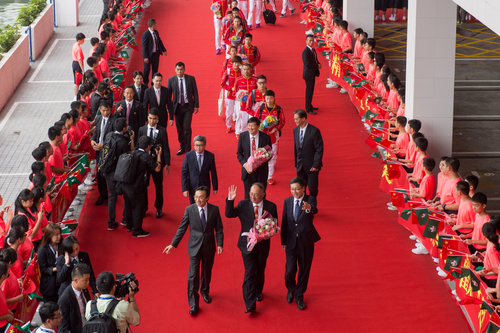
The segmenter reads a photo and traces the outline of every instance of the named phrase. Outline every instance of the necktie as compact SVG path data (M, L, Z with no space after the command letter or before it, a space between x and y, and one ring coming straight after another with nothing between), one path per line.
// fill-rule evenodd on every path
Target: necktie
M100 137L99 139L99 143L103 143L104 136L107 123L107 119L103 118L101 129Z
M180 82L180 105L183 106L185 104L184 95L183 80L181 77Z
M129 117L131 108L131 104L129 101L127 104L127 109L126 118L129 123Z
M154 140L153 132L153 128L151 126L149 136L151 139L152 140Z
M82 322L82 326L85 325L85 303L86 305L85 299L83 293L83 291L81 291L79 297L77 297L80 309Z
M76 258L72 260L73 267L74 265L75 267L78 263L78 260L77 262Z
M252 137L252 156L255 151L256 149L256 146L255 137Z
M201 173L202 163L202 155L200 155L202 154L198 155L198 164L199 170Z
M316 50L314 49L312 49L313 54L315 58L316 62L318 62Z
M156 91L156 97L158 105L159 107L160 103L160 89L159 89L157 90Z
M303 145L303 135L304 131L302 128L300 131L299 144L301 149Z
M140 89L142 88L138 87L136 88L138 97L139 101L140 99Z
M298 199L296 199L295 209L294 216L294 220L297 221L298 219L298 217L300 209L300 200Z
M258 209L259 208L258 205L255 205L254 208L254 215L255 219L258 219L259 214Z
M200 217L203 229L205 229L206 225L206 219L204 210L202 207L201 211L201 215Z
M153 30L152 34L153 38L153 52L157 52L158 48L157 47L157 42L156 35Z

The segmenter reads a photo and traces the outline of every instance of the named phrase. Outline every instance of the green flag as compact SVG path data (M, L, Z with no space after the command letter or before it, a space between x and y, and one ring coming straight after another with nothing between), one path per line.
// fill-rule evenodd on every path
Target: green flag
M377 158L382 159L380 152L375 152L371 154L371 156Z
M378 96L377 97L370 99L372 101L377 104L380 104L378 103L382 102L382 97Z
M72 141L68 139L67 150L68 154L70 152L71 142Z
M82 183L81 182L76 176L70 175L72 176L68 176L66 180L69 188L72 188L74 184L78 185Z
M461 268L461 270L459 273L457 270L453 270L451 273L451 275L457 279L460 279L469 276L471 273L469 269L465 268Z
M479 279L475 274L471 273L470 276L470 282L472 290L472 291L476 292L480 290L480 285L481 281Z
M457 268L460 266L463 256L461 255L449 255L446 260L444 268L444 270L449 271L450 271L451 268Z
M359 63L358 66L358 72L364 72L365 70L365 68L363 64L361 63Z
M411 209L406 209L408 210L403 210L400 215L400 217L407 221L408 221L410 217L412 214L413 210Z
M322 50L321 55L326 56L332 53L332 51L325 51L327 50L323 51Z
M113 84L117 86L119 86L123 80L124 77L123 74L118 74L116 75L112 78L112 80Z
M315 27L313 31L319 33L323 32L324 28L324 25L318 22L317 22Z
M55 185L55 176L53 176L49 183L48 182L46 189L45 187L45 191L50 191Z
M350 76L343 76L343 80L350 84L354 83L356 80L356 78L353 78L353 77L349 75Z
M380 130L382 130L386 122L385 120L374 120L370 128L371 131L374 128Z
M82 164L85 167L89 167L89 161L88 154L85 154L81 156L77 161L78 164Z
M120 57L124 58L129 59L129 53L127 51L123 50L121 51L120 52Z
M415 211L419 224L420 225L425 225L427 222L429 218L429 213L428 209L416 208Z
M349 62L350 60L351 59L347 56L345 55L344 54L340 60L342 62L346 61Z
M34 292L27 295L30 299L36 298L35 299L39 302L47 302L43 297L39 295Z
M367 110L365 114L364 113L363 118L368 119L366 120L370 120L376 117L378 114L373 112L369 110Z
M500 331L500 327L496 324L491 321L490 321L485 333L496 333Z
M319 38L318 37L316 47L319 47L326 46L326 44L324 40Z
M493 307L490 306L487 302L483 300L483 302L480 309L483 310L487 310L490 315L492 315L494 311Z
M437 248L440 249L442 249L443 244L443 240L450 239L452 239L452 236L440 235L439 235Z
M356 84L353 85L353 87L358 88L362 87L363 85L367 83L367 81L366 80L362 80Z
M433 239L435 238L438 231L438 229L440 221L432 219L429 219L427 223L427 225L424 231L423 236L429 238Z

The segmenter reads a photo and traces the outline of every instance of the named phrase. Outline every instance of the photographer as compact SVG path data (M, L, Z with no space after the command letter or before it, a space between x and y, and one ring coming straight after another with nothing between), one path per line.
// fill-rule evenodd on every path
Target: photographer
M147 205L147 174L151 173L156 174L162 172L162 165L161 161L162 151L162 146L157 146L155 152L156 160L149 154L152 148L150 136L141 136L138 141L138 149L133 152L133 158L137 160L135 172L135 182L128 184L122 184L122 190L124 194L125 205L128 207L131 218L127 218L127 231L132 231L132 237L136 238L141 237L148 237L150 233L142 229L143 218Z
M159 125L158 124L160 117L158 109L154 107L148 110L147 124L139 128L138 137L147 136L151 139L151 143L153 147L150 154L156 159L156 155L155 151L157 147L161 147L163 152L158 154L161 158L161 164L165 169L165 174L168 175L170 162L170 152L166 128ZM162 206L163 208L163 172L148 172L147 177L147 184L149 185L150 176L152 177L155 187L156 193L156 197L154 205L156 209L156 218L161 218L163 215ZM145 207L147 212L148 206L148 201L146 195L146 203Z
M137 286L135 282L130 282L129 291L129 296L128 301L120 300L112 313L112 317L115 319L118 330L122 333L126 333L128 325L138 326L140 323L140 313L135 298L135 292L133 291ZM115 298L114 294L116 289L115 279L112 273L108 271L106 271L99 274L97 278L97 288L101 294L97 301L97 309L100 313L104 313L111 302ZM91 301L89 301L86 306L86 313L85 315L88 321L91 311Z

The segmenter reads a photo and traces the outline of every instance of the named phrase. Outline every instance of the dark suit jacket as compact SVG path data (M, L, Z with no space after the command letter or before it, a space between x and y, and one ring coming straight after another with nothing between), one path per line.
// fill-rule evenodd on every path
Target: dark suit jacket
M298 240L301 246L308 247L321 239L313 224L313 216L318 212L317 207L317 202L315 198L306 194L303 199L303 200L311 205L311 210L308 214L305 210L302 210L302 203L299 213L297 221L294 220L293 207L295 204L295 199L293 196L285 199L284 204L283 214L281 228L281 244L286 245L286 249L290 250L294 249Z
M237 245L240 250L245 253L248 253L247 248L247 236L240 236L244 232L248 232L254 225L255 218L253 205L250 199L246 199L242 200L234 208L234 200L226 199L225 216L228 218L233 218L237 217L240 219L241 227L240 235L238 241ZM274 203L264 199L263 208L263 212L269 212L273 218L278 218L277 207ZM269 245L270 240L263 240L258 243L263 243L263 245L266 241Z
M58 333L80 333L82 330L82 322L80 310L78 301L75 293L72 287L69 287L64 290L58 301L59 306L63 317L61 323L58 327ZM90 297L85 300L89 301Z
M143 106L144 106L145 119L147 119L147 111L153 107L158 108L159 112L159 124L166 128L168 125L168 119L173 120L174 118L174 113L172 104L171 99L171 94L170 90L166 87L162 86L160 92L160 104L158 104L155 92L153 85L152 87L148 88L145 93Z
M153 141L152 145L158 144L162 144L162 154L161 159L163 168L166 165L170 165L171 158L168 140L168 136L165 128L159 125L157 125L158 134ZM149 133L147 133L148 125L143 125L145 126L140 127L138 133L139 137L144 136L149 136ZM156 161L156 154L152 147L152 155Z
M147 85L143 84L141 84L140 89L140 94L138 94L135 84L132 84L127 87L131 87L134 91L134 100L138 101L142 104L144 100L145 91L148 87ZM125 99L124 96L123 99Z
M101 96L97 91L93 93L90 99L91 110L91 118L94 119L96 118L97 112L99 108L100 101L103 99L107 99L108 98L104 95L105 96Z
M58 295L61 296L65 290L70 284L72 281L71 277L71 273L74 267L74 266L71 262L69 266L65 266L65 260L64 253L58 257L56 261L57 273L57 283L60 284ZM80 251L78 257L80 263L84 263L89 266L91 271L90 276L90 286L94 294L98 292L96 286L96 281L91 262L88 253L84 251ZM84 290L86 299L91 300L88 290Z
M212 177L213 191L218 190L218 181L215 160L214 154L206 150L204 151L203 162L201 172L198 167L197 155L195 150L186 153L181 172L182 191L189 191L190 195L193 196L196 189L200 186L207 186L210 192L211 189L210 176Z
M194 108L199 108L199 103L198 92L196 82L194 77L189 75L184 75L186 89L187 91L187 96L189 105L191 112L194 112ZM178 76L174 76L169 78L168 83L168 87L173 97L169 97L172 101L173 108L175 114L179 99L180 92L179 87Z
M298 126L293 129L294 139L294 146L295 166L298 172L302 169L305 171L309 171L311 167L317 168L319 171L322 166L323 148L324 150L323 140L319 129L309 123L304 134L302 150L300 147L300 127Z
M216 245L215 240L216 238L217 246L223 247L223 227L219 209L217 206L207 203L206 227L203 230L198 207L195 203L187 207L180 225L172 241L172 246L177 247L189 226L190 230L190 234L188 244L188 252L189 256L196 256L202 245L215 255Z
M243 166L248 159L251 155L250 136L249 132L246 131L241 133L238 141L237 156L239 162ZM268 161L263 164L254 171L254 172L260 181L265 182L267 181L268 173ZM258 147L256 148L261 148L267 146L272 147L271 139L269 135L259 130L259 134ZM241 179L244 181L247 177L249 175L245 168L242 167L242 172Z
M40 282L40 292L44 295L57 295L59 286L57 283L57 273L52 270L56 265L56 257L53 251L49 248L50 245L47 246L41 246L38 251L37 257L41 273Z
M91 140L92 140L98 143L102 143L104 142L99 142L99 140L101 133L101 129L102 119L103 119L102 115L98 115L95 120L96 120L96 127L92 135ZM103 136L103 141L105 140L104 139L108 133L114 132L114 123L116 116L113 114L111 114L108 119L108 121L106 125L105 132Z
M145 124L146 120L144 117L145 113L142 104L139 102L134 100L132 103L130 114L128 122L128 125L132 127L135 135L135 141L137 142L139 136L138 135L139 128ZM116 111L121 105L122 107L121 112L117 112L115 113L117 117L126 117L127 111L127 103L124 99L116 104Z
M142 57L150 59L152 57L154 45L153 38L151 33L149 29L147 29L143 34L141 39L142 45ZM157 48L160 55L164 53L166 49L161 39L157 30L153 30L156 36Z
M311 80L320 75L319 68L318 63L319 65L319 62L312 51L306 46L302 53L303 69L303 79L306 80Z

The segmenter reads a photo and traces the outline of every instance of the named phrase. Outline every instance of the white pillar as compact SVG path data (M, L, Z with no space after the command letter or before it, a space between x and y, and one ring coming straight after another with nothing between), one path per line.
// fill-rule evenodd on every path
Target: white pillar
M455 65L456 25L456 6L452 0L419 0L409 2L408 15L407 44L406 87L406 115L408 119L416 118L422 121L422 127L421 131L429 141L429 155L438 160L442 155L450 156L452 151L454 88Z
M79 26L79 0L55 0L56 24L58 26Z
M367 33L369 37L374 37L374 1L370 0L343 0L343 14L344 18L349 24L348 29L352 36L355 28L361 28ZM353 46L355 41L353 39Z

